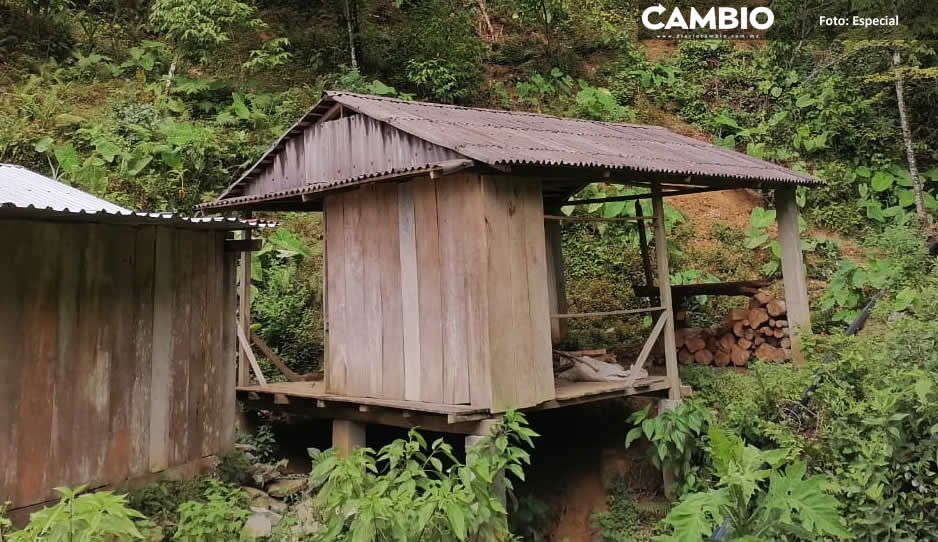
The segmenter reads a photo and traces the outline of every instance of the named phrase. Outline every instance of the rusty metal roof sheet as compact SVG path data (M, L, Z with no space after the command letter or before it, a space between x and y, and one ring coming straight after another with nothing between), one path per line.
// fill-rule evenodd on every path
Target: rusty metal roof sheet
M68 221L125 224L143 224L178 225L183 227L203 229L239 229L264 227L275 224L264 221L246 221L231 217L188 217L169 212L136 212L117 205L20 166L11 164L0 164L0 216L14 218L55 219Z
M245 185L266 172L292 140L325 115L337 104L479 163L495 167L516 165L576 168L597 168L724 180L731 186L735 180L741 186L750 186L754 183L818 185L823 181L775 164L671 132L664 127L594 121L522 112L473 108L333 91L326 91L323 99L282 136L264 155L215 201L201 207L221 207L331 190L353 182L393 174L393 170L382 170L339 179L306 179L305 185L274 193L243 195ZM427 162L411 169L433 168L434 164Z

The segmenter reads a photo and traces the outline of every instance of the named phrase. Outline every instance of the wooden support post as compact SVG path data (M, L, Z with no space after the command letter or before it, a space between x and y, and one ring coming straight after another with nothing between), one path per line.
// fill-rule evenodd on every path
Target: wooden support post
M806 333L811 333L811 329L807 283L801 248L799 225L799 212L796 201L794 188L775 189L775 203L777 212L778 236L781 252L781 258L785 297L787 307L789 324L791 329L792 357L794 363L802 365L805 361L800 335Z
M668 254L662 194L660 183L653 183L652 188L652 198L654 218L654 234L657 265L657 280L659 288L660 306L664 307L664 313L667 318L663 332L663 341L666 364L666 371L669 384L669 399L680 399L680 380L678 371L677 352L675 340L674 313L670 284Z
M334 419L332 430L332 445L337 451L340 456L344 457L348 455L353 449L365 447L366 443L366 427L364 423L338 419Z
M241 253L241 271L239 283L239 325L245 332L250 329L251 317L251 252L247 251ZM245 386L249 385L251 368L248 361L249 356L243 343L239 349L237 386ZM242 240L250 242L251 236L251 230L247 228L242 231ZM247 219L251 217L250 211L246 211L243 218Z
M547 256L548 288L549 305L551 314L562 314L567 312L567 301L565 287L565 281L562 246L561 224L556 221L545 220L545 236ZM565 338L567 331L567 322L563 319L551 319L551 340L555 343Z
M645 227L645 223L640 221L636 224L638 230L643 271L645 278L645 286L652 286L654 283L646 231ZM635 201L635 211L637 216L642 214L641 201Z

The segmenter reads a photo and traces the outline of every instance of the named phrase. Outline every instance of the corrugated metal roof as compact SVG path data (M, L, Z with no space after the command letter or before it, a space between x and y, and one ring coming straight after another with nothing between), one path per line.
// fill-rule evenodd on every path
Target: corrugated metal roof
M83 222L96 222L120 224L172 224L203 229L241 229L271 226L275 223L260 220L244 221L234 217L188 217L169 212L136 212L117 205L20 166L11 164L0 164L0 216L24 218L56 219Z
M328 191L352 182L389 174L384 170L338 179L307 179L304 186L281 191L249 196L244 195L244 186L268 170L292 140L325 115L337 104L431 143L456 152L479 163L497 167L513 165L616 169L667 175L695 177L694 184L706 184L706 179L722 179L732 185L734 180L743 187L754 183L820 185L822 181L775 164L671 132L663 127L594 121L520 112L474 108L404 100L327 90L323 99L292 127L248 170L214 202L202 207L220 207L294 195Z
M608 168L691 176L698 175L802 184L822 184L817 179L762 160L671 132L663 127L564 118L531 113L469 108L459 106L408 101L356 94L329 92L328 96L338 103L438 145L452 149L468 157L490 165L506 164L555 165Z

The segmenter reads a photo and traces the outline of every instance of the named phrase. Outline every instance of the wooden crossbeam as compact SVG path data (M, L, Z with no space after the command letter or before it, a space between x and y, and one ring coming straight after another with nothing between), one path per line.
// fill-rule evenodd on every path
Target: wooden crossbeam
M652 307L633 309L599 312L576 313L560 314L552 314L550 318L555 319L570 318L593 317L598 317L613 316L663 311L665 307L659 306Z
M237 326L237 332L240 345L245 356L248 360L258 382L263 386L267 386L267 381L261 370L251 347L251 343L248 339L242 326Z
M644 221L651 221L655 217L651 216L612 217L610 218L586 216L574 216L552 215L544 215L545 220L567 221L580 222L613 222Z
M669 313L665 311L660 314L656 323L641 350L634 366L636 371L643 368L647 359L649 356L654 345L664 328L668 318L669 318Z
M256 345L264 355L284 376L290 382L294 382L303 381L303 377L290 369L273 351L261 338L251 331L250 336L252 343Z

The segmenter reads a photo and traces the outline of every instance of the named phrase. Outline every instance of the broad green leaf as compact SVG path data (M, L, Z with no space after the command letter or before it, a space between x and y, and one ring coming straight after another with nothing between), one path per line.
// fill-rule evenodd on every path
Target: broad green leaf
M41 138L34 143L33 147L35 151L40 153L44 153L51 149L54 143L54 139L48 136L46 136Z
M859 166L853 171L858 177L869 178L871 174L871 170L866 166Z
M808 95L803 95L797 99L796 104L797 108L805 108L815 104L816 100Z
M893 308L896 311L901 311L907 309L913 302L916 296L916 292L911 288L905 288L898 293Z
M873 176L870 183L872 189L876 192L881 192L889 189L893 185L895 178L886 172L878 171Z

